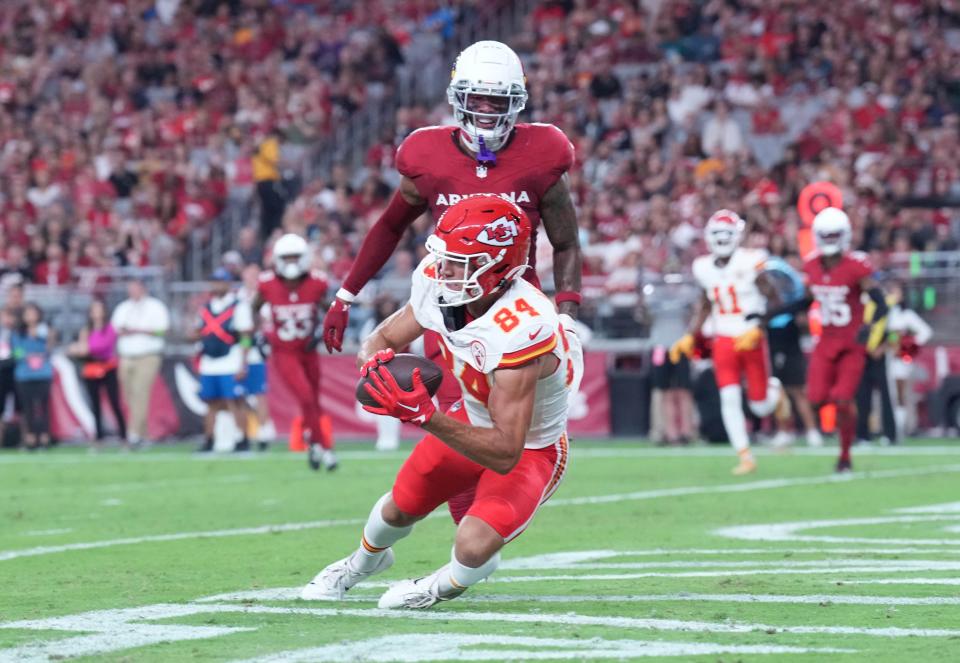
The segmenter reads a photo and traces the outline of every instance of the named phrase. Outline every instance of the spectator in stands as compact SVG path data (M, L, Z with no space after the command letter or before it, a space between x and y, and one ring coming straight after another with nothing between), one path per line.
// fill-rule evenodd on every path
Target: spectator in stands
M258 238L256 229L251 226L245 226L239 232L237 238L237 245L236 249L246 265L254 264L262 267L263 261L263 250Z
M118 379L117 334L111 323L105 301L95 298L90 305L86 324L81 330L78 340L68 348L68 354L81 360L81 375L87 391L94 419L96 436L93 445L93 449L99 449L106 437L101 408L103 392L105 392L113 412L122 446L129 448L125 417L121 406Z
M34 281L39 284L46 285L64 285L70 282L70 266L66 258L63 247L58 242L52 242L46 245L45 254L45 260L36 265L34 272Z
M701 141L702 150L708 157L721 157L735 154L741 151L745 145L743 136L739 124L730 116L728 104L722 100L714 103L714 109L712 114L705 124L702 132Z
M169 312L165 304L158 299L148 295L145 283L137 278L128 283L128 298L119 304L111 316L111 324L118 336L117 348L120 384L130 417L128 424L128 442L135 448L148 439L148 414L153 384L160 370L165 346L165 336L170 326Z
M51 359L51 351L54 344L54 333L43 324L43 313L36 304L26 303L19 328L12 336L13 355L16 361L14 372L17 393L24 419L24 437L25 445L28 450L45 449L49 447L51 442L49 425L50 418L49 403L53 374Z
M275 230L281 227L284 212L286 203L280 169L280 141L282 134L279 130L273 129L260 142L252 159L253 175L260 204L260 234L261 240L267 240Z

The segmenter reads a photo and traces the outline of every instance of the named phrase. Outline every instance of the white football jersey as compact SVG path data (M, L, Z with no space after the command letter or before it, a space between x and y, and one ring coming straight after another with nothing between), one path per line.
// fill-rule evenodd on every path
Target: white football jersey
M410 305L420 326L441 335L440 349L461 386L467 414L471 424L481 427L493 427L487 405L488 397L495 380L495 369L522 365L537 356L553 353L560 361L556 371L538 381L533 415L525 444L525 448L544 448L556 443L566 431L568 404L568 390L573 379L573 365L568 356L566 339L553 302L538 289L526 281L518 279L483 316L469 322L457 331L447 330L442 311L432 295L434 284L424 273L433 268L434 258L427 256L413 274Z
M693 265L693 276L705 292L712 305L711 312L715 336L735 337L759 325L758 319L747 320L746 316L753 313L762 314L766 309L766 301L756 284L756 278L763 269L768 253L761 249L737 248L724 266L718 266L714 256L706 255L695 258Z

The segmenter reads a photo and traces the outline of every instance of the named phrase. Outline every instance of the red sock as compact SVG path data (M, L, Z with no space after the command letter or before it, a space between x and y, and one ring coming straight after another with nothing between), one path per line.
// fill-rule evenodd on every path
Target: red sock
M837 425L839 433L840 447L840 460L850 461L850 450L854 440L856 423L856 412L855 405L851 402L837 404Z

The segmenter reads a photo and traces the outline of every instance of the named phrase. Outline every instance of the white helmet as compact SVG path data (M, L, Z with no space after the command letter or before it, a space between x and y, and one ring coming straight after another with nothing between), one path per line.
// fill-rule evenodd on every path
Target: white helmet
M514 51L504 44L496 41L478 41L462 51L456 60L447 92L449 103L453 106L455 118L461 130L464 143L474 152L480 152L479 140L482 136L485 148L494 151L502 147L516 122L518 114L524 109L527 98L525 79L520 59ZM487 99L495 105L497 112L478 112L476 103L478 97Z
M288 233L281 236L275 243L273 249L273 260L276 271L282 278L291 280L299 278L308 271L310 262L308 245L305 239L299 235L292 233Z
M840 209L832 207L827 207L818 213L813 221L812 227L815 243L822 255L834 255L848 249L851 241L851 226L848 215Z
M710 217L705 226L705 242L712 255L723 258L730 257L741 241L745 227L745 223L741 217L733 211L723 209L716 212Z

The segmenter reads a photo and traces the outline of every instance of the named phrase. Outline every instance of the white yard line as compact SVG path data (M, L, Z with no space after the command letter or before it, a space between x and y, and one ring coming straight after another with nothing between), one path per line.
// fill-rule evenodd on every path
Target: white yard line
M839 573L864 574L910 572L941 569L927 569L905 562L901 565L874 565L867 563L861 566L853 566L837 569L837 573L833 574L823 568L794 568L780 567L745 569L733 569L709 571L655 572L646 572L610 574L567 574L516 576L494 576L488 581L496 584L509 583L531 583L562 581L615 581L636 580L648 578L698 578L740 576L771 575L828 575L835 578Z
M960 597L911 597L839 595L825 594L807 595L737 594L705 594L678 593L674 594L602 595L505 595L495 594L464 596L466 601L472 603L536 602L557 603L587 603L598 602L621 603L671 602L708 602L731 603L784 604L844 605L917 606L960 605Z
M924 606L933 605L960 605L960 597L913 597L840 595L826 594L804 595L750 594L700 594L683 592L670 594L584 595L497 594L467 593L461 600L465 603L545 602L562 604L603 602L610 603L684 602L749 603L768 604L815 604ZM298 600L302 587L278 587L274 588L227 593L196 599L200 603L279 601ZM374 594L348 595L345 600L355 601L359 600L370 601L378 597ZM374 589L374 583L362 583L357 589Z
M609 659L622 660L639 657L679 657L731 655L798 654L816 653L821 654L853 653L851 649L810 648L772 645L731 645L715 643L670 642L595 638L569 639L520 636L444 633L440 634L399 634L275 653L234 663L339 663L343 661L395 662L410 663L451 660L470 661L596 660Z
M863 543L882 545L936 546L960 546L960 538L948 539L860 537L800 534L805 530L838 527L865 526L935 522L954 522L960 519L960 514L952 513L935 513L931 515L904 515L863 518L831 519L725 527L713 531L716 535L743 540L771 542L793 542L846 544Z
M18 550L0 551L0 561L71 551L97 549L153 542L177 541L181 540L267 534L282 532L341 526L355 526L364 524L366 519L329 520L269 525L234 529L176 533L67 544L52 546L43 546Z
M864 580L842 580L843 585L863 584L902 585L900 584L915 585L960 585L960 578L953 577L937 578L899 578L868 579Z
M198 603L193 605L204 610L197 612L261 614L300 614L321 617L357 617L377 619L404 619L447 622L463 621L559 624L573 626L601 626L625 629L722 633L769 633L855 635L896 638L905 637L960 637L960 629L932 629L891 627L881 628L846 626L780 626L762 623L736 622L721 622L583 615L572 613L510 613L443 610L433 611L398 611L374 609L348 609L252 606Z
M16 550L0 551L0 562L19 558L73 551L154 542L170 541L209 537L225 537L264 534L280 531L295 531L348 525L352 526L364 523L366 519L346 519L272 525L200 532L187 532L68 544ZM608 495L552 499L542 506L555 507L635 501L690 495L736 493L838 482L833 474L820 476L776 479L703 486L692 486ZM843 478L842 482L930 475L960 472L960 465L942 465L871 472L856 472ZM434 517L444 517L444 513L437 511ZM897 543L909 545L909 541L898 540Z
M943 473L960 473L960 464L946 465L872 471L874 472L856 472L844 475L822 475L811 477L783 478L707 486L680 487L601 496L553 499L543 505L549 507L607 503L702 494L751 492L749 491L835 483L842 484L858 480L896 478Z

